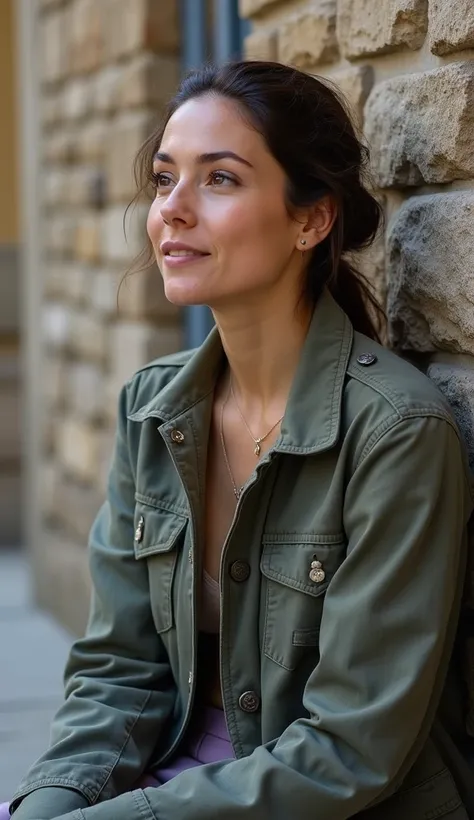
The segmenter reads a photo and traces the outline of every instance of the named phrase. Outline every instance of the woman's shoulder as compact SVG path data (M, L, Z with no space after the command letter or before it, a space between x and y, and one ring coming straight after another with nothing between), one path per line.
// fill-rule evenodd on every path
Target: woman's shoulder
M391 350L373 341L362 334L355 332L352 349L347 368L347 377L345 394L348 416L354 417L362 412L371 415L374 423L390 418L407 418L426 415L439 417L455 425L452 409L447 400L432 380L417 367Z
M160 357L149 362L140 367L126 383L124 387L128 397L128 416L132 415L152 401L173 379L188 362L196 350L191 349L177 352Z

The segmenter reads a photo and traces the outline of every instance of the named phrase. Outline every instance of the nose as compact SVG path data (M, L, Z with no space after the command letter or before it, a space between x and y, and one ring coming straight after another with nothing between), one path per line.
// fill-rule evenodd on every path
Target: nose
M160 214L164 223L168 225L178 224L182 225L191 226L195 224L196 220L196 212L191 199L190 193L183 184L178 183L166 198L160 208Z

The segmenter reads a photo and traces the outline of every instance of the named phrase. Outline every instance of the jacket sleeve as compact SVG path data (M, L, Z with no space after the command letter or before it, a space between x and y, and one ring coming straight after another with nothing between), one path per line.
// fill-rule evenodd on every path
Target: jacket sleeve
M127 386L120 395L116 440L108 484L107 499L92 526L89 547L89 559L92 582L92 597L89 621L85 636L72 646L65 672L65 699L53 721L50 749L33 765L14 796L13 809L18 805L18 800L38 789L19 810L20 820L39 820L37 809L41 801L41 818L48 820L58 815L58 808L75 797L75 804L68 803L70 809L92 803L112 797L124 789L130 789L145 767L160 737L160 731L173 706L175 694L166 652L152 620L146 562L134 560L134 527L135 483L127 439ZM49 814L44 804L42 787L47 787L51 802ZM68 798L64 789L71 790Z
M466 522L471 510L469 488L457 433L448 421L432 416L398 419L366 448L347 487L344 504L344 519L349 551L327 590L320 636L320 661L307 682L303 702L309 716L292 723L279 738L240 760L210 764L183 772L161 788L137 790L101 804L63 816L57 820L225 820L302 820L310 816L318 820L345 820L391 792L410 767L426 741L440 697L453 643L464 576Z

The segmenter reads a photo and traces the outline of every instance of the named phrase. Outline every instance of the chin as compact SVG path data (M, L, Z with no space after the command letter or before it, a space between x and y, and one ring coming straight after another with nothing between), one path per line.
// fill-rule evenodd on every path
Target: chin
M209 304L209 299L211 296L208 292L204 292L204 288L198 284L193 286L189 283L164 281L164 290L166 298L171 304L181 307L204 305Z

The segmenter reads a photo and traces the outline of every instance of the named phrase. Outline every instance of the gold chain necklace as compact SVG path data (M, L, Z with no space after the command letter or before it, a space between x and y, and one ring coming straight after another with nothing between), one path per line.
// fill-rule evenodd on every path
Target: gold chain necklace
M231 392L231 383L226 397L221 409L220 424L220 436L224 459L236 499L239 501L241 495L245 485L238 487L235 482L229 461L225 444L223 428L223 423L224 411L229 399Z
M283 420L284 416L277 420L277 422L270 428L266 434L258 438L255 438L246 421L241 411L239 406L233 389L232 380L230 380L230 391L236 406L239 414L249 434L253 441L255 446L254 452L257 457L260 456L261 450L261 443L265 441L268 437L278 425Z

